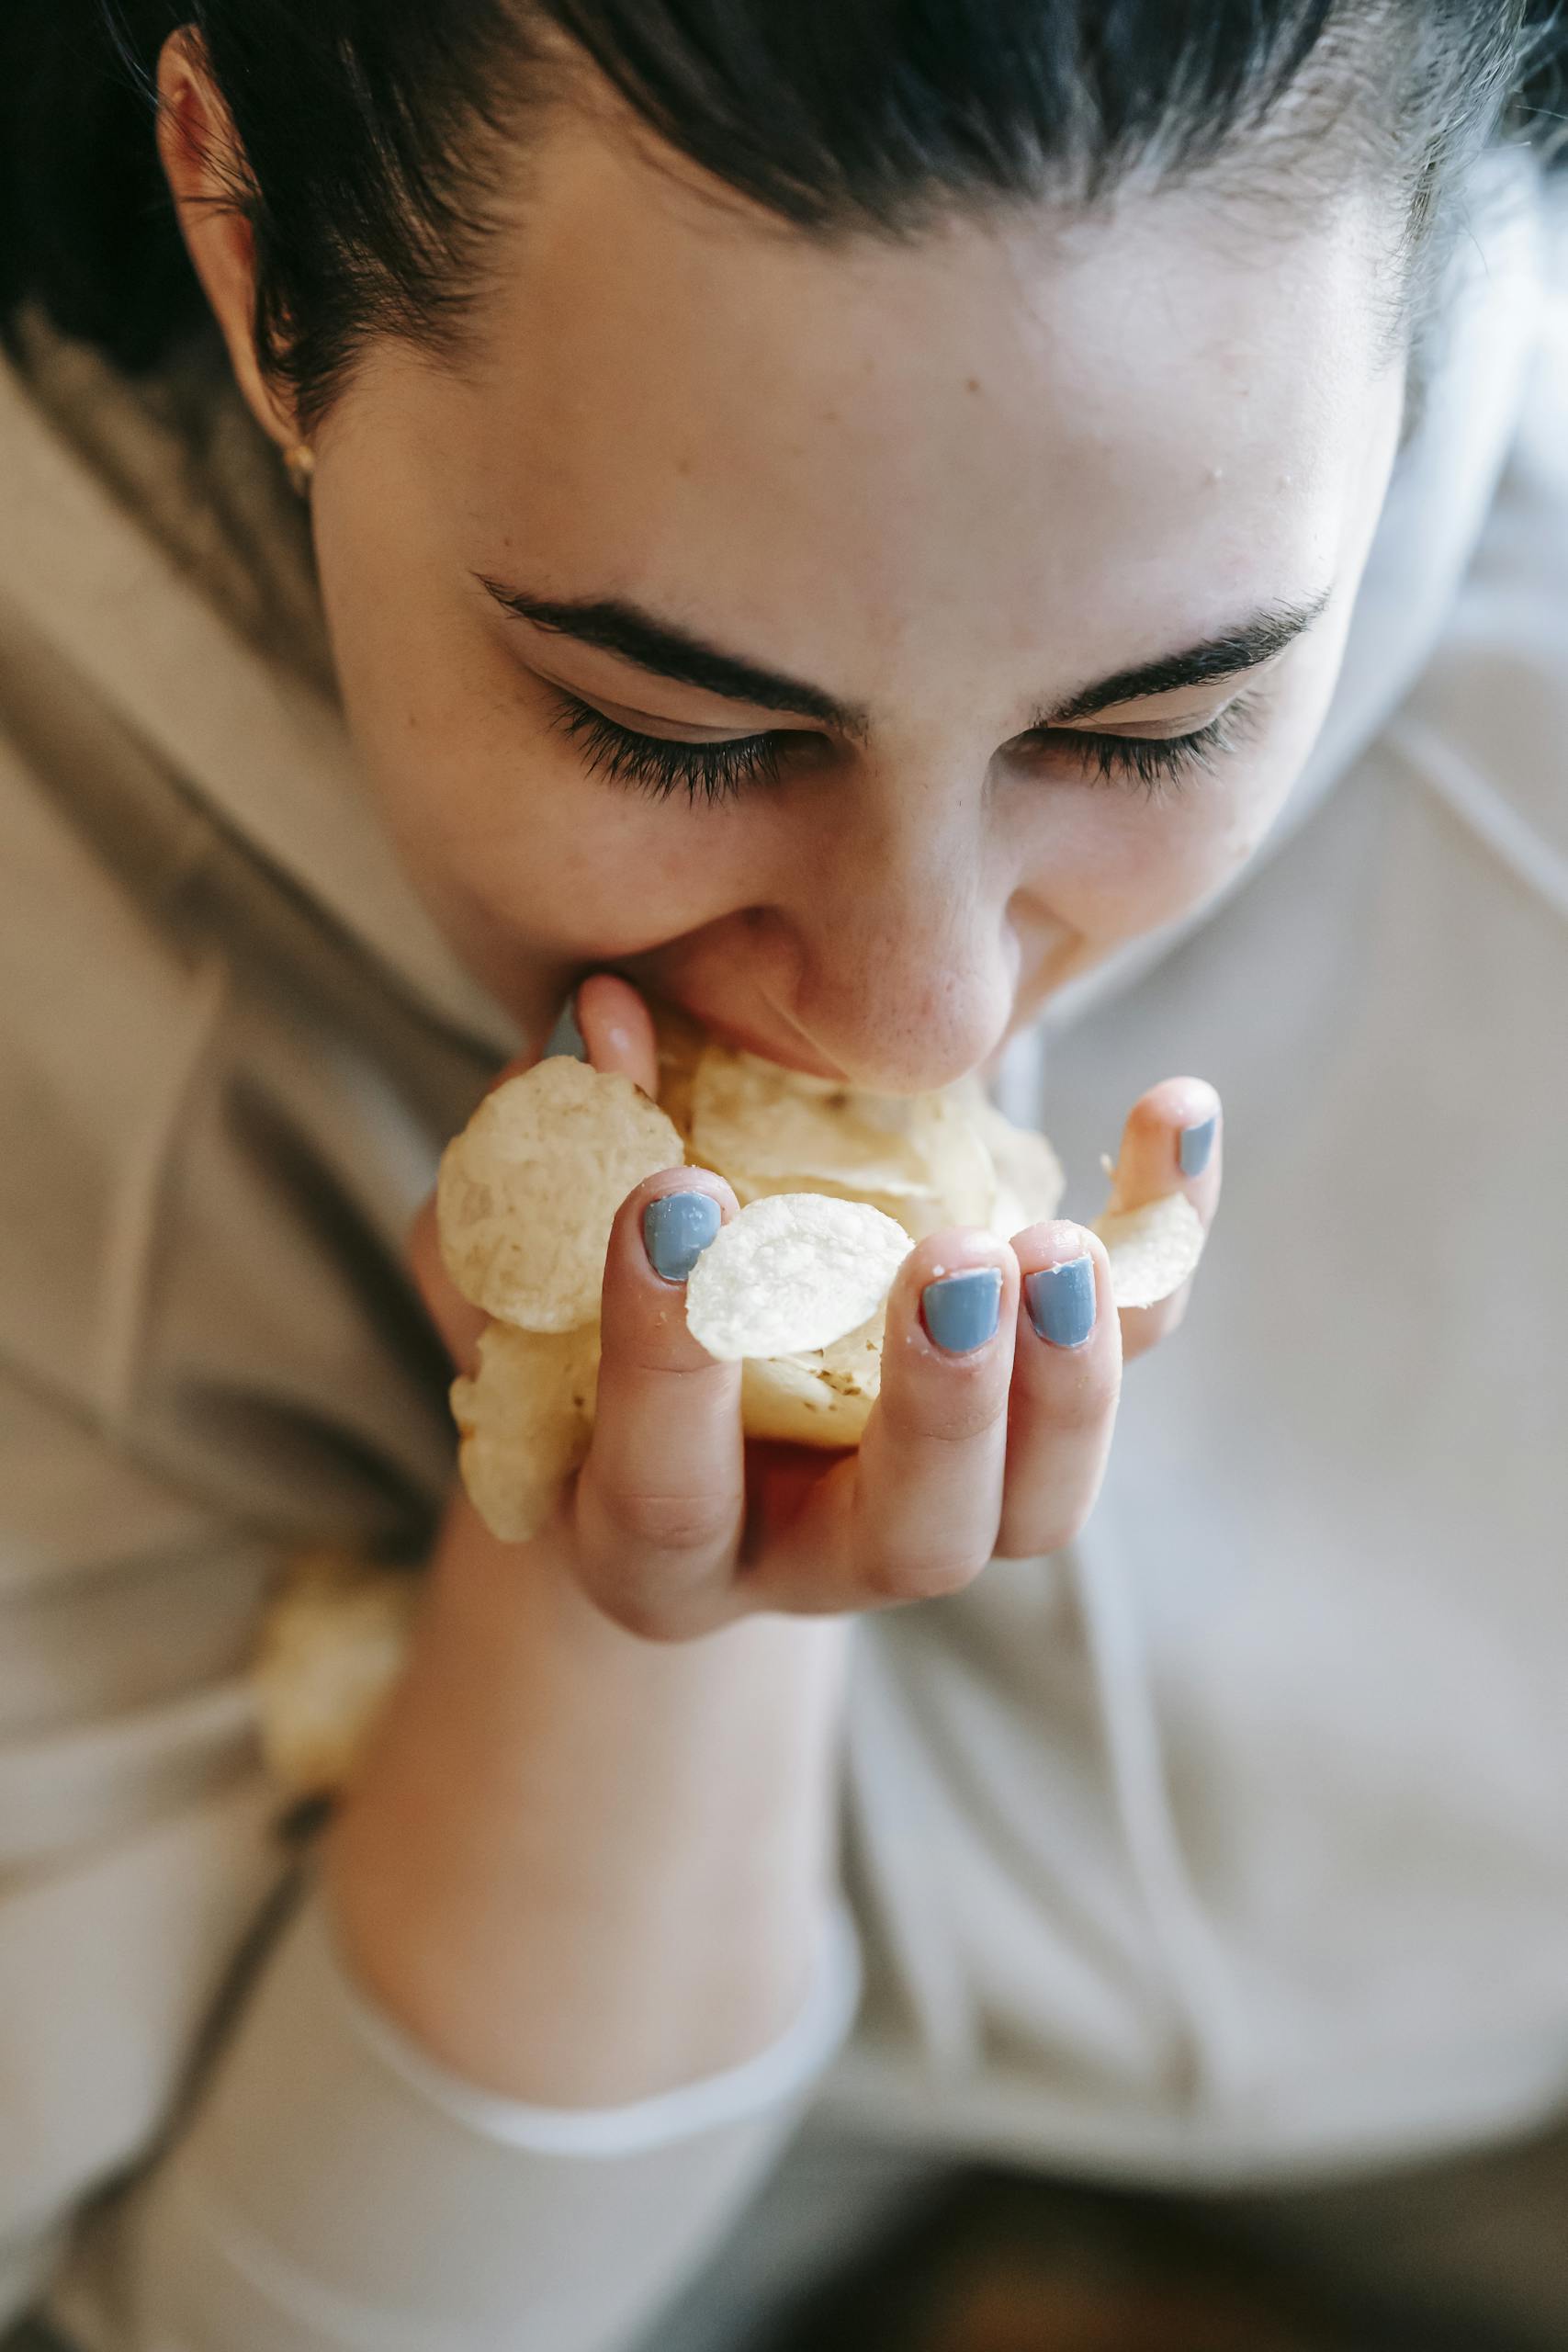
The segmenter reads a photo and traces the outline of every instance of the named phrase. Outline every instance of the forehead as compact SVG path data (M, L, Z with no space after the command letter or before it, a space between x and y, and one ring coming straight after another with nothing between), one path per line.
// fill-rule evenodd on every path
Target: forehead
M954 220L912 242L809 239L714 191L699 174L593 116L563 112L530 170L528 195L504 241L476 363L433 398L463 527L485 558L523 557L542 594L623 594L833 686L852 662L950 661L966 641L999 655L1055 645L1061 672L1085 674L1272 599L1312 593L1332 578L1378 416L1386 357L1373 206L1354 192L1266 235L1196 189L1128 198L1104 218L1071 219L1043 205L982 224Z

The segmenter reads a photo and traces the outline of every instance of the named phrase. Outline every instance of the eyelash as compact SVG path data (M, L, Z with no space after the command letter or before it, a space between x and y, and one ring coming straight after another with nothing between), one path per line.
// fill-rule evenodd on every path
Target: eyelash
M550 723L582 747L590 771L663 801L683 788L692 802L703 801L711 806L733 799L751 785L776 785L780 772L779 739L765 734L705 745L685 744L647 736L620 727L590 705L558 690L552 696L556 707Z
M570 694L556 689L551 725L581 746L590 771L661 801L683 789L690 802L716 806L732 800L750 786L776 785L781 774L781 746L791 739L766 734L701 745L676 742L627 730ZM1064 730L1062 738L1084 753L1096 784L1130 785L1150 800L1172 797L1234 751L1249 736L1262 699L1261 689L1240 695L1215 719L1187 736L1161 741Z
M1086 748L1097 783L1134 784L1150 800L1175 796L1201 775L1209 773L1255 736L1265 698L1265 689L1259 685L1238 695L1214 719L1186 736L1161 740L1076 733L1071 740Z

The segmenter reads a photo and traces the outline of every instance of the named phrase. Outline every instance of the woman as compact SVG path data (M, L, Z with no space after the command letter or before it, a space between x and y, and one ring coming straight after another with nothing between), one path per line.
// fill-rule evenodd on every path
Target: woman
M1315 2209L1285 2189L1519 2139L1561 2109L1568 2072L1562 1787L1559 1393L1541 1342L1562 1264L1547 1239L1563 1148L1549 1071L1561 986L1562 407L1554 198L1508 130L1551 61L1544 28L1493 0L827 9L626 0L116 5L14 0L8 20L3 664L7 1149L0 2226L6 2313L39 2303L83 2346L614 2346L652 2327L773 2165L809 2093L845 2132L1201 2192L1246 2185L1282 2241ZM426 1317L400 1256L438 1151L504 1058L560 1042L647 1077L644 989L768 1056L897 1093L990 1069L1034 1116L1031 1045L1051 1039L1052 1126L1081 1170L1127 1100L1119 1191L1217 1200L1217 1096L1161 1069L1210 1068L1246 1130L1239 1191L1192 1329L1139 1375L1096 1520L1120 1371L1180 1309L1116 1322L1099 1245L1072 1222L922 1244L899 1280L884 1406L858 1460L801 1471L736 1458L733 1381L671 1327L659 1199L728 1189L691 1170L651 1180L616 1225L594 1451L570 1510L526 1552L492 1543L452 1490L444 1384L474 1339L415 1238ZM293 1875L254 1765L243 1667L278 1564L323 1537L431 1562L412 1668L285 1920ZM1510 2296L1451 2233L1441 2278L1340 2221L1313 2249L1400 2301L1466 2297L1500 2340L1568 2320L1551 2149L1528 2173L1550 2212Z

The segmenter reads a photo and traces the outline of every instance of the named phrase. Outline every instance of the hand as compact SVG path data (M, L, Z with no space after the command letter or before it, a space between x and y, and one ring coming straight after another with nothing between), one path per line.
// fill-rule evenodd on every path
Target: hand
M410 1658L330 1829L322 1866L335 1930L349 1970L402 2028L455 2073L503 2095L554 2106L613 2104L701 2078L762 2049L799 2010L835 1866L849 1612L958 1589L998 1551L1031 1555L1067 1541L1090 1510L1111 1438L1123 1348L1100 1244L1072 1224L1043 1224L1005 1241L973 1231L931 1237L905 1261L890 1306L883 1393L858 1453L831 1455L742 1441L739 1366L714 1363L686 1331L683 1286L658 1275L643 1249L642 1213L669 1192L701 1191L735 1214L728 1185L684 1167L654 1176L624 1204L612 1235L603 1296L604 1355L595 1431L588 1461L549 1526L525 1546L498 1542L455 1487L435 1545ZM1185 1080L1154 1090L1132 1115L1117 1174L1118 1204L1134 1205L1179 1182L1178 1136L1215 1111L1212 1091ZM579 991L578 1016L593 1062L654 1086L654 1040L646 1010L628 986L601 975ZM415 1269L457 1362L469 1368L483 1322L446 1281L428 1204L412 1240ZM939 1348L931 1330L963 1339L928 1286L977 1273L999 1308L993 1336L967 1351ZM1179 1318L1180 1300L1125 1319L1128 1352L1150 1344ZM1218 1154L1186 1186L1206 1217L1218 1193ZM1037 1333L1023 1296L1061 1345ZM1091 1276L1055 1273L1085 1259Z
M881 1396L857 1452L839 1455L742 1441L739 1365L712 1361L685 1328L683 1285L656 1272L644 1244L644 1215L656 1200L681 1192L708 1194L728 1221L738 1204L722 1178L685 1166L649 1178L624 1203L611 1235L603 1296L603 1352L595 1427L589 1457L553 1522L517 1554L531 1553L580 1587L614 1623L653 1642L688 1641L761 1611L809 1615L855 1611L950 1593L969 1583L993 1556L1030 1556L1061 1548L1086 1521L1100 1488L1112 1433L1123 1361L1152 1347L1180 1321L1188 1294L1118 1317L1103 1244L1066 1220L1033 1225L1005 1242L982 1230L951 1229L919 1242L902 1266L889 1302ZM1182 1188L1208 1224L1219 1193L1218 1098L1202 1081L1175 1078L1142 1097L1126 1123L1111 1200L1122 1210ZM645 1005L625 981L597 975L579 990L578 1018L594 1067L619 1069L655 1091L655 1038ZM460 1365L469 1366L483 1317L456 1295L438 1261L432 1204L426 1204L411 1245L423 1291ZM1181 1142L1215 1121L1203 1167L1183 1171Z

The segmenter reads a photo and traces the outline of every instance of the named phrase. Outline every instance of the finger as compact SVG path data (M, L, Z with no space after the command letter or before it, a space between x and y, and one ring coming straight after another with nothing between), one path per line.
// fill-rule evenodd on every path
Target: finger
M1007 1477L996 1551L1008 1558L1043 1555L1061 1549L1086 1522L1100 1490L1113 1430L1121 1380L1121 1328L1111 1297L1109 1260L1100 1238L1074 1223L1055 1221L1033 1226L1013 1238L1021 1272L1021 1308L1010 1396Z
M484 1090L486 1095L556 1052L588 1059L600 1070L621 1070L650 1094L657 1090L657 1065L652 1021L642 1000L627 983L612 975L593 975L566 1001L540 1055L526 1053L502 1065ZM440 1253L434 1192L416 1213L407 1238L408 1261L423 1299L457 1368L469 1375L476 1370L478 1343L488 1318L461 1295L446 1270Z
M1216 1211L1221 1188L1223 1119L1216 1090L1199 1079L1177 1078L1164 1081L1139 1099L1126 1123L1113 1179L1110 1207L1113 1213L1134 1208L1176 1191L1186 1193L1207 1229ZM1122 1312L1122 1360L1131 1362L1178 1326L1185 1311L1191 1286L1190 1281L1167 1299L1147 1307Z
M435 1194L432 1191L419 1209L409 1230L406 1248L408 1262L423 1304L457 1371L470 1376L477 1371L479 1340L490 1319L483 1311L463 1297L446 1269L439 1246Z
M590 1061L598 1071L619 1071L631 1078L650 1098L658 1095L657 1049L653 1022L645 1001L630 984L615 974L599 973L585 979L575 994L575 1018Z
M575 1514L581 1579L602 1609L629 1630L652 1639L682 1639L713 1628L739 1612L729 1591L745 1510L739 1363L716 1362L691 1335L685 1319L685 1277L699 1250L738 1209L735 1195L722 1179L698 1168L678 1168L648 1179L624 1203L612 1231L603 1294L601 1364L593 1436L577 1487Z
M435 1191L427 1194L410 1226L406 1244L407 1261L426 1309L458 1371L471 1376L478 1368L478 1341L490 1318L463 1296L447 1272L440 1250ZM484 1090L486 1094L532 1066L533 1056L525 1055L503 1065Z
M784 1541L769 1551L765 1606L814 1611L862 1609L948 1593L971 1581L992 1555L1002 1500L1006 1461L1008 1397L1017 1319L1018 1265L1010 1247L987 1233L964 1229L935 1234L918 1245L902 1265L888 1302L881 1389L858 1451L821 1483Z

